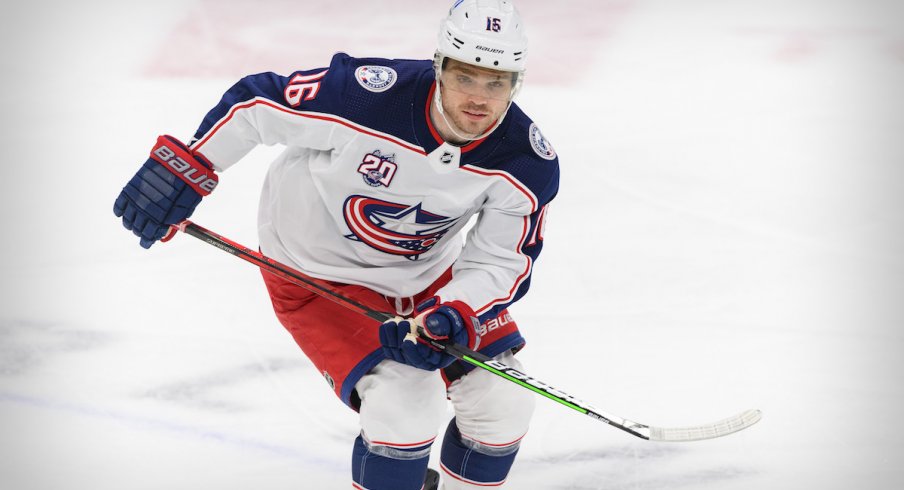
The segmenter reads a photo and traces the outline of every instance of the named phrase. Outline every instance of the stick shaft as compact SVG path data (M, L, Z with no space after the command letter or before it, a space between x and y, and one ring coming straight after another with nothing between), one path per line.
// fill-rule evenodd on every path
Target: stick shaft
M186 220L175 226L178 230L257 266L266 271L276 275L381 323L393 318L391 314L374 310L347 297L339 290L326 281L308 276L290 267L192 222ZM636 436L648 439L648 435L631 427L618 417L600 413L584 402L545 383L478 352L458 344L441 342L425 338L431 345L468 364L487 371L579 412L623 430Z
M583 401L485 355L458 344L433 340L422 336L428 343L461 361L491 373L583 414L643 439L665 441L689 441L720 437L743 429L757 422L761 416L759 410L751 410L714 424L675 429L653 427L600 411ZM326 281L308 276L303 273L185 219L174 228L244 260L332 301L381 323L394 318L392 314L375 310L344 295L342 291Z

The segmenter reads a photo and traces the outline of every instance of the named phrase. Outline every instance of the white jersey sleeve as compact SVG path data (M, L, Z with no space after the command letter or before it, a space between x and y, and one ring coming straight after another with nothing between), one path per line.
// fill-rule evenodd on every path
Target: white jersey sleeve
M453 267L453 280L437 293L442 301L460 300L470 305L482 319L491 317L521 297L527 291L534 262L542 249L543 229L549 202L554 196L558 186L558 169L556 165L553 173L547 176L546 185L535 193L512 175L504 172L473 169L496 181L491 188L490 197L481 211L473 228L469 231L464 249Z
M337 144L330 139L334 121L324 119L322 115L336 112L337 101L341 101L344 90L344 59L336 57L331 67L297 72L287 77L271 73L258 74L245 77L228 90L218 105L210 111L189 146L213 163L216 170L223 171L237 162L256 146L281 144L290 147L298 147L326 150ZM317 97L324 91L328 96Z

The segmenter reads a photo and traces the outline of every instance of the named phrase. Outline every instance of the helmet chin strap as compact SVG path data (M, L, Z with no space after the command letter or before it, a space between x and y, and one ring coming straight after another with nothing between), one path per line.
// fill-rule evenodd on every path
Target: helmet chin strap
M512 99L510 98L505 110L495 123L488 130L476 137L471 137L463 135L459 133L455 124L447 118L442 103L442 84L437 75L437 88L434 92L434 103L446 127L458 138L465 141L471 141L480 140L490 135L502 122L512 104Z

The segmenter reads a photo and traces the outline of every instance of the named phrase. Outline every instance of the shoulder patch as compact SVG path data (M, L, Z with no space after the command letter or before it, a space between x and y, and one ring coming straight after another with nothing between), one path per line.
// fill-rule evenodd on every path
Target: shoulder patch
M531 145L537 154L541 157L548 160L552 160L556 158L556 153L550 142L544 137L535 123L532 123L529 129L529 137Z
M372 92L382 92L387 90L393 86L398 78L397 72L392 68L383 66L365 65L357 68L355 72L355 78L362 87Z

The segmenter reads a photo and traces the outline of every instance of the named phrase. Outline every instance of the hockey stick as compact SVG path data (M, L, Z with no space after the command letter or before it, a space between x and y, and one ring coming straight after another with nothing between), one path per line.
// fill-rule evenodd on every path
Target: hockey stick
M424 338L433 346L464 362L485 370L581 413L643 439L656 441L679 442L709 439L725 436L749 427L761 419L761 411L753 409L714 423L678 428L662 428L639 423L598 410L585 402L485 355L458 344L441 342ZM183 232L242 259L289 281L381 323L391 319L394 315L374 310L345 296L342 292L325 281L313 278L189 221L185 220L174 227Z

